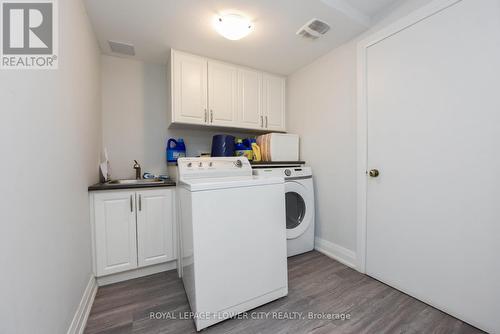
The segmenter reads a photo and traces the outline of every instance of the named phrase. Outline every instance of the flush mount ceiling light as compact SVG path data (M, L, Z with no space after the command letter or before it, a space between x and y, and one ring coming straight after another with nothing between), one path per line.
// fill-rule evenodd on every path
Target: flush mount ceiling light
M215 17L213 22L215 30L221 35L226 38L230 40L238 40L248 35L253 29L253 25L249 19L241 15L237 14L226 14L224 15L219 15Z

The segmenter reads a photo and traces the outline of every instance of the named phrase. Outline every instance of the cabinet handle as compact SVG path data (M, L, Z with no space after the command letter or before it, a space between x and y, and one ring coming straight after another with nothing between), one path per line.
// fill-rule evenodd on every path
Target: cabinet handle
M207 122L207 117L208 119L207 113L207 109L204 109L204 120L206 124Z
M210 110L210 123L213 123L213 110Z
M142 211L142 196L143 195L139 194L139 211Z
M265 127L264 126L263 116L260 116L261 122L261 127Z
M132 200L133 195L130 195L130 211L133 212L133 198Z
M268 116L265 116L265 128L269 127L268 126Z

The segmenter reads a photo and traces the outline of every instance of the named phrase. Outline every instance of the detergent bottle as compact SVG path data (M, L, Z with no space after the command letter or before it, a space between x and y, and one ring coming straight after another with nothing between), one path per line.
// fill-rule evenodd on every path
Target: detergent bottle
M256 142L256 139L251 139L250 144L251 147L253 152L253 161L257 161L256 162L263 160L262 159L260 148Z
M253 152L251 147L246 144L247 140L240 139L236 139L235 146L235 155L238 156L242 156L247 157L249 161L253 160Z
M170 138L167 142L166 152L167 156L167 162L170 163L176 163L178 158L181 157L185 157L186 155L186 149L183 138L179 138L178 140L173 139L175 138Z

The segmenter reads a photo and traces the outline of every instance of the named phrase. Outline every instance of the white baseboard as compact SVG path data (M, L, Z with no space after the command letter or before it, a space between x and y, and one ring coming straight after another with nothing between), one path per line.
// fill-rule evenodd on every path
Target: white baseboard
M356 262L357 263L356 257L356 253L346 248L339 245L323 239L316 237L315 240L315 249L320 252L327 256L332 258L340 262L345 265L357 270Z
M105 276L97 277L97 282L98 286L102 286L137 278L175 269L177 268L176 259L172 261L168 262L149 266L124 272L113 274Z
M92 274L88 283L70 326L66 334L82 334L84 331L91 308L95 297L97 292L97 284L96 280Z

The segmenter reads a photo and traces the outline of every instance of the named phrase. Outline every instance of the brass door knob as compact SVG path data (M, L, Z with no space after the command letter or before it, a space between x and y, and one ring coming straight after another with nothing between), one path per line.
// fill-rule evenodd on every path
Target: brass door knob
M369 171L369 176L372 177L378 177L380 173L379 172L377 169L373 169Z

